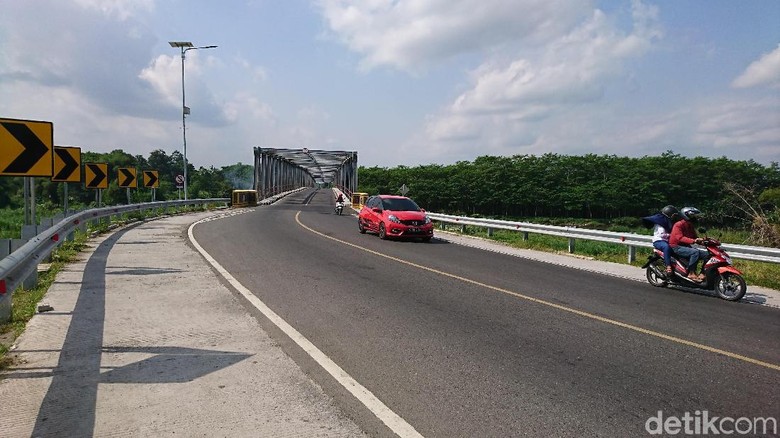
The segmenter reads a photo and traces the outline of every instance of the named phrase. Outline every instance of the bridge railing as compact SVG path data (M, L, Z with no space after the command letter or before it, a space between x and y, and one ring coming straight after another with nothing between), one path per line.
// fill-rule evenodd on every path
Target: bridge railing
M152 202L108 207L86 210L67 217L35 236L9 255L0 260L0 324L9 321L11 316L12 292L21 285L32 287L37 280L37 266L47 258L55 248L78 228L85 229L88 222L92 222L106 217L152 209L162 209L209 204L228 204L230 198L212 198L208 199L196 199ZM34 281L30 284L31 277Z
M454 224L462 227L471 226L486 228L489 236L497 229L515 231L523 233L524 240L528 238L529 233L550 235L568 238L568 249L570 253L574 252L576 239L613 243L627 246L629 264L636 260L636 248L641 247L652 248L652 236L636 234L584 229L573 227L565 227L491 219L466 217L434 213L429 212L428 216L442 225L447 224ZM780 263L780 249L776 248L749 246L732 244L723 244L722 248L728 252L730 256L741 259L774 263Z

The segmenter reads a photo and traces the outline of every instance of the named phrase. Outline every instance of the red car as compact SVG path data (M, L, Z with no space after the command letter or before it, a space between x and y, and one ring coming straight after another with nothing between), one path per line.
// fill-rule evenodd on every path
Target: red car
M433 236L433 224L425 212L411 199L403 196L383 195L371 196L360 211L358 217L358 226L360 233L373 232L377 233L381 239L394 238L419 238L426 242L431 240Z

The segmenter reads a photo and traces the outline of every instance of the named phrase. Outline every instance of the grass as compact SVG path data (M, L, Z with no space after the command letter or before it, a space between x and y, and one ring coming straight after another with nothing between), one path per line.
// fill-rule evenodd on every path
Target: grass
M35 315L38 305L45 296L49 288L56 278L57 274L81 252L89 238L109 231L119 226L165 214L165 209L151 209L121 215L112 222L105 220L89 226L86 232L76 231L73 240L64 242L52 252L50 264L45 271L39 272L36 286L29 290L22 287L17 288L12 295L12 313L10 322L0 324L0 370L9 367L12 359L7 354L19 335L23 333L29 320ZM186 213L199 210L199 207L182 207L175 209L170 209L168 214Z
M532 233L528 233L528 240L523 240L523 233L504 230L494 230L492 240L504 243L516 248L568 254L568 238ZM735 268L743 272L745 280L748 284L780 290L780 264L753 261L738 259L733 259ZM628 264L628 251L626 245L576 239L574 255L587 257L597 260ZM721 235L722 242L744 242L746 233L732 230L721 232L714 230L708 234L715 236ZM636 259L631 265L638 268L643 265L651 251L649 248L637 248ZM489 238L484 227L466 226L464 234ZM449 227L450 231L460 232L460 227ZM635 229L634 233L639 234Z

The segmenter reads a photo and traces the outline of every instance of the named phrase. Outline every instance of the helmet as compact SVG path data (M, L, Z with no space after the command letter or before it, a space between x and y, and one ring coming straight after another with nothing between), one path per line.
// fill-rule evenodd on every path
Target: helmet
M701 214L702 214L701 211L694 207L684 207L681 212L681 215L684 219L689 220L694 222L698 220Z
M667 217L671 219L674 218L675 215L679 215L679 212L676 207L675 207L671 205L666 205L661 211L662 214Z

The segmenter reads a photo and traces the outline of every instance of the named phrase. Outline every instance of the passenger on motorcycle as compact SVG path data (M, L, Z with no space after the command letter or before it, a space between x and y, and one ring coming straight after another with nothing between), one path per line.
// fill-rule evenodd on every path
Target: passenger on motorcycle
M676 255L680 257L688 258L688 278L697 281L704 281L704 274L696 274L696 266L700 258L707 258L708 252L691 247L690 244L699 244L703 243L703 239L699 238L695 230L695 224L699 219L702 212L694 207L685 207L680 212L682 219L674 224L670 237L669 243Z
M642 221L645 226L649 228L652 226L653 230L653 236L652 240L654 248L662 251L664 256L664 261L666 265L666 273L671 275L672 269L671 254L672 250L669 244L669 240L673 225L679 218L679 214L678 209L671 205L667 205L658 213L651 216L643 217Z

